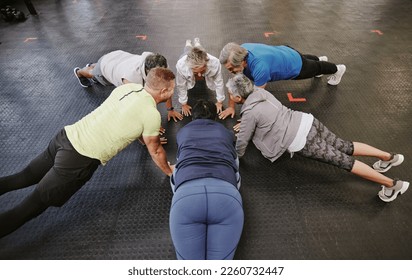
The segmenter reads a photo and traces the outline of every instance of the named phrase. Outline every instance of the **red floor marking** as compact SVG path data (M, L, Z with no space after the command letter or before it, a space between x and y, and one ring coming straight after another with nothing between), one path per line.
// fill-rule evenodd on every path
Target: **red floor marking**
M377 33L379 35L384 35L382 34L384 33L379 30L371 30L371 32Z
M288 98L290 102L306 102L306 98L294 98L292 95L292 93L287 93Z
M24 42L29 42L30 41L37 40L37 38L26 38Z
M140 38L142 40L146 40L147 39L147 35L137 35L136 38Z
M267 38L269 38L271 34L272 35L277 35L281 32L274 31L272 32L264 32L264 36Z

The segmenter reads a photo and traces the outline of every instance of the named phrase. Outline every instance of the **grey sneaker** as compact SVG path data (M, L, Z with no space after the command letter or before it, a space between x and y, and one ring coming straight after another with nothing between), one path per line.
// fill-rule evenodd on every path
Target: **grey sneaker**
M331 85L338 85L340 83L341 79L344 74L346 70L346 66L342 64L338 65L337 64L337 69L338 69L336 73L328 77L328 84Z
M322 56L318 57L319 59L319 61L328 61L328 60L327 56ZM323 74L315 76L317 78L319 78L323 76Z
M397 166L401 164L404 160L404 156L401 154L392 154L392 158L390 160L386 161L379 160L372 165L373 169L381 173L383 173L387 171L393 166Z
M409 186L409 182L398 180L394 180L394 185L392 188L388 188L382 185L382 189L383 190L379 191L378 195L381 200L385 202L390 202L396 199L398 195L398 194L402 194L406 192Z
M75 76L78 80L80 85L85 88L92 86L92 85L89 79L85 77L80 77L77 75L77 71L81 70L79 69L81 68L77 67L75 69L74 67L74 72Z

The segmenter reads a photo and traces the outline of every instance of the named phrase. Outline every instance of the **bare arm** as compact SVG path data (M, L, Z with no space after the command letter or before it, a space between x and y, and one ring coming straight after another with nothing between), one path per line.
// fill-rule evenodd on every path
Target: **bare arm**
M170 176L172 175L172 169L170 165L167 161L167 158L166 153L161 144L159 136L143 136L143 140L146 145L151 156L156 165L167 175Z

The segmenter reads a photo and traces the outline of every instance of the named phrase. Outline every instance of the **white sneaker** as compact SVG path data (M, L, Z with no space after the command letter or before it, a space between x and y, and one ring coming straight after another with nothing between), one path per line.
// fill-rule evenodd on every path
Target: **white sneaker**
M192 41L189 39L187 39L186 42L185 46L190 47L194 47L192 45Z
M201 47L200 39L196 37L195 39L194 37L194 47Z
M319 59L319 61L328 61L328 60L327 56L322 56L318 57ZM323 76L323 74L315 76L317 78L319 78Z
M338 65L337 64L337 69L338 69L336 73L328 77L328 84L331 85L338 85L340 82L342 77L346 70L346 66L342 64Z
M404 156L401 154L393 154L391 159L387 161L384 161L380 160L374 163L372 167L373 167L373 169L381 173L383 173L387 171L393 166L397 166L401 164L404 160Z
M402 194L406 192L408 188L410 183L405 181L398 180L394 180L395 184L392 188L388 188L382 185L382 189L383 190L379 191L378 195L381 200L385 202L390 202L396 199L398 195L398 194Z

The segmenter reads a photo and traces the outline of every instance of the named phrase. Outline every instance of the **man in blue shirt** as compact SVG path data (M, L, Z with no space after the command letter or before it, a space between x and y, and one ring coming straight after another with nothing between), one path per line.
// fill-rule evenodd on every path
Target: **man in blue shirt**
M342 64L338 65L328 62L326 56L317 57L316 55L302 54L288 46L273 46L255 43L245 43L241 45L232 42L225 45L220 54L219 60L229 71L236 74L242 72L253 81L256 86L264 88L268 82L282 80L286 80L295 79L293 80L305 79L322 76L324 74L330 75L328 78L328 84L333 85L338 85L347 68Z

